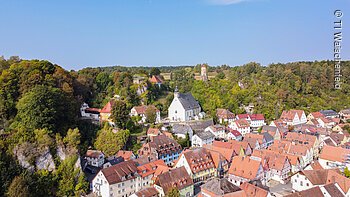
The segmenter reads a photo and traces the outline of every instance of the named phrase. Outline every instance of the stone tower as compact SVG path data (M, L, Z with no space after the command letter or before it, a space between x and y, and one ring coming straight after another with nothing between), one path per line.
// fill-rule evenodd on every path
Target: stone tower
M201 67L201 80L203 81L207 81L208 80L207 71L207 66L204 64L202 64Z

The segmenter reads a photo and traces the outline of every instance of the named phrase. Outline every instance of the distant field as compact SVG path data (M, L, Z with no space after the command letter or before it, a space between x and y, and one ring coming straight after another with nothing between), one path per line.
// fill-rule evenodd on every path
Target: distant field
M161 73L161 74L164 78L166 80L170 80L170 77L171 73ZM216 72L209 72L208 74L208 78L210 79L214 78L217 74ZM195 78L196 80L200 80L200 73L195 73Z

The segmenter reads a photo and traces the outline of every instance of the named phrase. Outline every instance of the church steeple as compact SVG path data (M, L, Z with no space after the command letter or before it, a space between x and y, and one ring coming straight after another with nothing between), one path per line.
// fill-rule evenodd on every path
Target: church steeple
M174 92L174 97L178 97L179 95L178 87L176 85Z

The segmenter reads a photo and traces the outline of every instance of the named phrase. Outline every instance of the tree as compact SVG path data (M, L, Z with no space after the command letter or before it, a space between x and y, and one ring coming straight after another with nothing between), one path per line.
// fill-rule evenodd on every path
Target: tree
M127 123L130 118L129 114L129 110L127 108L126 103L120 100L116 100L114 104L112 109L112 113L111 117L116 126L117 127L121 129L125 129Z
M21 127L34 130L35 129L47 128L56 132L61 131L66 131L66 127L70 125L74 119L71 113L74 108L72 110L72 103L69 102L68 99L60 89L39 85L41 86L37 86L27 93L18 101L17 106L18 112L16 118L19 127Z
M25 177L20 176L16 176L12 181L8 189L7 196L10 197L29 197L30 195L28 187L26 182L24 178Z
M344 175L348 178L350 178L350 170L346 167L344 170Z
M178 189L174 187L172 188L167 192L166 197L180 197L180 194Z
M78 128L74 128L76 129L69 129L66 136L63 138L63 142L65 143L67 147L72 148L73 148L77 149L80 143L80 138L81 136Z
M96 140L94 144L95 148L104 152L107 156L111 156L115 154L125 145L129 138L130 134L129 130L119 130L115 133L113 128L108 126L108 124L106 124L103 129L101 129L98 133Z
M159 68L153 67L150 72L150 76L156 76L160 75L161 71L160 72Z
M145 111L145 113L146 119L148 123L155 123L156 121L156 117L157 109L153 106L148 106Z

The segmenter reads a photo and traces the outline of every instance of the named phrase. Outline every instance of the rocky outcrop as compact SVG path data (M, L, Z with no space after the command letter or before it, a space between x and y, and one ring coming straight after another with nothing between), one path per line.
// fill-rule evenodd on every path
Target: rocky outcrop
M55 170L55 164L52 156L48 148L47 147L46 151L45 151L36 158L36 169L39 170L46 170L51 171Z

